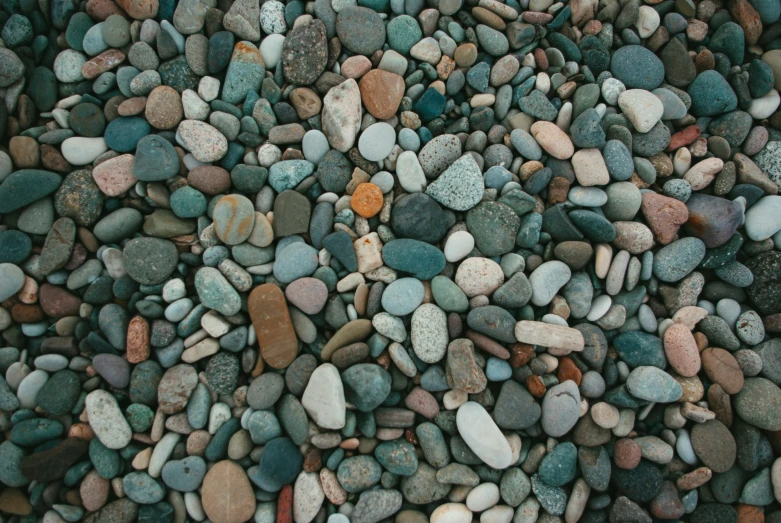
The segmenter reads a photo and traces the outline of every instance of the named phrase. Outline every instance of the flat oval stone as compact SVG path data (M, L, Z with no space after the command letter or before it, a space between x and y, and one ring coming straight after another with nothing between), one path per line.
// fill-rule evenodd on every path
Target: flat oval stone
M691 431L691 445L698 458L709 468L714 472L719 473L727 472L735 462L737 449L735 440L729 429L717 420L714 419L695 424Z
M179 157L173 145L167 140L157 135L149 135L142 138L137 145L133 165L133 174L138 180L150 182L167 180L179 172L180 162Z
M699 238L686 237L676 241L664 247L655 253L654 259L653 272L660 280L667 282L675 282L681 280L690 273L698 266L705 256L706 246Z
M542 263L529 277L529 282L532 288L532 303L537 306L543 306L548 304L562 287L571 279L571 270L566 264L557 260Z
M382 295L382 306L388 312L396 316L403 316L411 313L423 302L425 291L423 285L420 281L414 278L402 278L393 282L386 287Z
M322 281L316 278L305 277L294 281L285 288L285 295L289 301L303 312L307 314L317 314L325 305L328 295L328 289Z
M211 267L203 267L195 274L195 286L202 304L223 314L228 316L238 313L241 307L241 300L236 290L227 280L219 270Z
M445 356L449 339L447 327L447 318L444 311L433 304L423 304L416 309L412 316L410 337L415 354L418 358L427 363L435 363L439 361Z
M122 486L123 490L130 500L140 504L153 504L162 500L165 494L165 488L146 472L131 472L122 478Z
M736 412L741 419L763 430L779 430L781 426L781 411L778 407L781 403L781 389L767 379L760 377L753 377L746 379L742 390L734 397L733 404Z
M124 264L129 276L139 283L147 285L153 285L163 282L172 274L178 261L178 253L173 243L164 239L148 237L132 239L126 244L123 253Z
M397 270L409 273L421 280L429 280L441 272L446 263L444 255L440 250L433 246L417 240L409 239L398 239L387 243L382 250L382 257L386 265Z
M25 283L25 274L18 266L10 263L0 263L0 299L5 300L13 296L22 289Z
M277 256L274 266L274 275L281 283L289 283L299 278L310 276L314 273L318 265L317 256L317 252L314 248L303 242L295 242L283 248Z
M169 487L177 491L184 492L191 492L200 487L206 472L206 464L202 457L198 456L189 456L180 460L173 460L166 463L162 469L162 481Z
M368 127L361 135L358 142L358 147L361 154L366 160L373 161L381 161L388 157L396 142L396 132L392 126L384 122L378 122Z
M397 475L408 476L413 474L418 469L418 458L413 445L402 439L380 443L376 448L374 452L375 456L382 466L390 472Z
M616 50L611 59L611 71L614 77L622 82L630 89L643 89L650 91L658 87L664 79L665 68L662 62L651 50L639 45L626 45Z
M559 437L569 432L575 425L579 419L580 407L580 394L577 386L574 381L568 380L550 388L546 393L542 403L542 414L541 419L542 427L546 434L552 437Z
M458 432L472 451L484 462L491 467L499 470L509 467L513 462L512 451L509 443L483 406L473 401L468 401L459 407L456 417Z
M14 172L7 176L0 184L0 213L9 213L22 208L56 191L62 182L62 178L55 173L36 169L23 169Z
M222 159L228 151L228 143L226 137L215 128L209 124L196 120L184 120L179 125L177 129L177 136L181 141L182 145L188 149L199 162L212 162Z
M217 463L209 469L204 478L201 493L201 499L204 511L209 519L215 523L241 523L252 518L255 512L256 502L252 486L244 470L236 462L225 460ZM226 496L224 492L230 492L231 496Z
M646 366L642 366L634 369L629 375L626 382L627 388L632 395L640 399L660 403L670 403L678 400L683 395L683 390L680 384L670 375L657 367Z
M248 198L242 195L236 194L221 197L214 208L213 214L214 224L214 230L218 238L228 245L237 245L247 240L252 232L255 222L255 211L254 206Z
M374 10L365 7L351 6L339 11L336 21L336 31L342 44L353 53L369 56L382 47L385 41L386 35L385 25L380 17Z
M110 449L121 449L128 445L132 437L132 430L124 417L114 396L109 392L102 390L96 390L87 395L85 402L86 411L92 428L101 443Z

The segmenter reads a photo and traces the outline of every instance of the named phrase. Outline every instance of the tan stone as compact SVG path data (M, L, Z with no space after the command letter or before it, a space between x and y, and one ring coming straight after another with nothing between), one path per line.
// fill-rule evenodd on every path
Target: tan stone
M699 352L695 341L688 327L684 324L676 323L665 330L664 339L664 348L668 361L675 371L684 376L689 377L696 375L700 369L701 363Z
M171 87L163 85L155 88L148 96L145 113L146 118L151 125L156 128L165 130L174 128L181 120L183 116L183 109L181 99L178 92Z
M209 470L204 478L201 494L201 498L204 511L210 520L214 523L242 523L252 518L256 507L254 492L245 471L237 464L229 460L225 460L217 463Z
M361 98L368 112L377 119L384 120L394 116L404 95L405 89L404 79L400 75L383 70L375 69L365 74L359 83Z
M298 352L298 341L287 307L287 303L281 289L273 284L265 284L257 287L253 290L248 299L248 309L257 337L262 358L271 367L279 369L287 367L295 358Z
M322 106L322 101L316 92L309 88L305 87L300 87L293 90L290 94L290 102L296 111L299 118L305 120L320 113Z
M531 126L531 134L543 149L555 158L562 160L571 158L574 153L574 146L568 135L554 123L543 121L538 121Z

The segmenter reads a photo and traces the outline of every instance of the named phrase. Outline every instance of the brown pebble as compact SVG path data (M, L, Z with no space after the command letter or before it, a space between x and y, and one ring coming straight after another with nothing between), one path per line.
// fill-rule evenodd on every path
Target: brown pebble
M41 162L45 169L61 173L69 173L74 170L72 166L65 159L57 148L48 144L41 144L40 148Z
M539 376L535 375L532 375L527 378L526 382L526 386L530 393L536 398L541 399L546 393L547 389Z
M458 46L455 51L454 56L456 63L459 67L471 67L475 62L478 55L477 47L472 43L466 43Z
M110 70L122 63L125 60L126 56L123 52L117 49L109 49L86 62L82 67L82 75L87 80L91 80L97 77L101 74Z
M640 445L633 440L627 438L623 438L616 441L614 447L614 461L617 467L627 470L632 470L638 466L642 457Z
M39 295L39 299L44 312L49 316L55 318L62 318L68 316L78 316L82 300L63 288L46 283L40 286Z
M120 103L117 109L119 116L133 116L141 114L145 111L147 104L147 98L142 96L130 98Z
M148 96L145 114L147 120L154 128L165 130L174 128L181 120L183 116L183 107L179 93L171 87L163 85L155 88Z
M0 512L2 512L18 516L26 516L32 513L32 506L24 493L20 490L16 488L4 488L2 492L0 492Z
M685 491L692 490L701 486L708 482L712 476L712 470L706 467L700 467L678 478L677 482L677 486L680 490Z
M742 504L738 504L735 508L737 512L738 519L737 520L738 523L764 523L765 519L765 516L762 508L757 506Z
M8 151L16 169L34 168L38 166L40 159L40 154L37 141L33 138L25 136L15 136L10 139L8 146Z
M528 363L535 354L533 346L523 343L512 343L510 347L511 356L509 361L512 368L519 368Z
M300 87L291 91L289 98L291 104L296 111L298 116L301 120L305 120L320 113L322 106L322 102L318 94L310 88L304 87Z
M702 353L702 360L705 371L709 379L720 386L728 394L736 394L742 390L744 383L744 378L743 373L738 363L732 354L725 350L720 348L707 348Z
M217 463L211 467L204 477L201 493L202 504L205 513L213 523L241 523L250 519L254 515L256 504L254 492L246 473L238 464L228 459ZM230 495L224 495L228 491Z
M351 78L356 79L361 77L367 73L372 69L372 62L367 57L360 55L348 57L341 65L341 75L347 79Z
M298 352L298 341L287 307L287 302L280 288L272 283L257 286L249 296L247 304L249 314L256 332L262 358L267 364L274 368L285 368L294 360Z
M129 321L127 332L127 351L126 353L128 362L134 364L148 360L151 354L150 337L150 327L147 321L141 316L135 316Z
M359 87L363 104L371 115L380 120L384 120L393 117L398 109L405 92L405 85L404 80L400 75L387 71L376 69L364 74L359 83Z
M191 186L208 195L215 195L223 193L229 190L231 185L230 173L221 167L206 165L193 168L187 175L187 180Z
M674 240L681 225L682 225L688 220L688 210L685 204L679 200L665 196L650 191L643 194L641 208L647 223L654 234L655 239L661 244L666 245Z
M725 472L731 468L735 462L737 449L735 439L727 427L719 421L714 419L701 423L696 423L692 428L690 436L693 450L699 459L714 472L719 473Z
M579 386L582 379L582 373L571 358L565 356L559 359L559 366L557 370L557 377L560 383L570 380L574 381Z

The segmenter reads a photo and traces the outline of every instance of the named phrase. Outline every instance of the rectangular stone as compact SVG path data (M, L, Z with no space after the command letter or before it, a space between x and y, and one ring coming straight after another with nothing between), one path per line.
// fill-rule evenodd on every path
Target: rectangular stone
M514 331L516 339L520 342L547 347L551 347L563 349L571 351L579 352L584 350L584 339L581 333L577 329L541 322L523 320L517 323Z
M415 420L415 412L410 410L399 408L391 408L385 407L383 408L379 408L374 411L375 422L377 427L392 428L402 428L413 427Z
M383 266L382 251L383 246L378 234L375 231L360 238L354 242L354 247L357 259L358 272L362 273L366 273Z
M298 340L289 314L285 297L282 291L278 286L269 283L258 286L253 290L248 299L248 310L258 341L262 358L271 367L277 369L285 368L294 360L298 353Z

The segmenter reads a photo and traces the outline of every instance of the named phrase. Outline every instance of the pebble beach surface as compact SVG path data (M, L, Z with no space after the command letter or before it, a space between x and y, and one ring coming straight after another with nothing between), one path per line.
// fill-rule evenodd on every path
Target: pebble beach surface
M0 523L293 523L654 523L781 523L781 2L768 0L2 0L0 12Z

